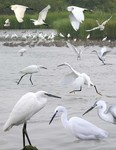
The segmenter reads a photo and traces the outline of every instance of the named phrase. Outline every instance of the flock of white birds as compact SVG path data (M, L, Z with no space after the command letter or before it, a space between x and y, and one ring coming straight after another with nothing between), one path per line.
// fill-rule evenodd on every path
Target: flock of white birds
M26 129L26 125L28 120L35 114L41 110L46 105L48 96L50 97L61 98L60 96L56 96L49 93L45 91L39 91L35 93L31 92L30 92L22 96L16 104L10 114L10 115L3 128L5 132L6 131L7 131L16 125L24 124L23 127L23 146L25 149L25 139L26 137L30 145L32 145ZM55 110L53 116L50 121L49 123L50 125L54 118L57 114L61 115L61 121L64 127L65 128L71 131L71 132L75 137L80 139L83 140L88 140L92 139L93 140L100 139L108 137L108 133L90 122L78 117L73 117L68 120L67 117L67 110L66 108L62 106L58 106ZM58 67L65 66L69 67L71 71L71 72L64 77L63 82L65 84L74 84L76 88L76 89L70 92L70 93L78 91L81 91L83 86L85 85L94 87L96 92L100 95L102 94L97 90L97 89L96 85L92 82L89 76L85 73L80 73L75 70L72 66L67 63L62 64L58 65ZM115 124L116 122L116 105L112 106L107 109L105 101L101 100L99 100L88 110L83 114L85 114L94 108L98 108L98 115L104 120ZM87 9L74 6L70 6L66 8L70 12L71 12L69 16L72 27L77 31L78 30L80 25L84 20L84 16L83 11ZM20 71L23 75L22 75L17 83L18 84L19 84L23 77L29 74L30 76L30 81L33 86L32 78L32 74L38 72L40 68L47 69L47 68L41 65L30 65L32 66L28 66ZM28 7L20 5L11 5L11 10L13 10L15 14L16 18L19 23L23 22L23 20L25 12ZM48 10L52 7L49 5L41 11L37 20L33 19L29 19L33 21L34 25L40 25L44 24L47 25L45 21L47 14ZM107 47L103 47L100 51L100 52L94 50L96 53L100 61L105 65L105 55L110 52L105 48ZM81 58L83 51L79 50L79 52L76 47L69 42L66 42L67 46L75 52L77 60ZM104 27L107 22L112 18L110 17L109 19L104 22L100 25L98 21L97 20L98 27L88 30L86 31L91 31L97 29L104 30ZM26 52L26 48L22 48L19 52L22 57L25 52ZM4 26L9 26L10 22L8 18L5 22ZM61 36L63 36L62 33Z

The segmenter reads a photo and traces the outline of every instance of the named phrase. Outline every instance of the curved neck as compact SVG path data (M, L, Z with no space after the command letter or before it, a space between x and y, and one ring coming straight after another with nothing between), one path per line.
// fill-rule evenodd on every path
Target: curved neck
M67 65L72 71L73 72L78 75L80 75L80 73L79 73L74 69L67 63L64 65Z
M61 116L61 121L65 129L66 128L68 127L68 125L67 112L66 108Z

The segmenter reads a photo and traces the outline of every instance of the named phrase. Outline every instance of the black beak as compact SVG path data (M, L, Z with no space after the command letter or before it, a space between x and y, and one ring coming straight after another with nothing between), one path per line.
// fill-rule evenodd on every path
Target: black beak
M60 98L62 97L57 96L47 93L44 94L50 97Z
M47 69L46 67L42 67L40 68Z
M94 109L94 106L93 106L84 113L82 114L84 115L93 109Z
M49 123L49 126L58 112L57 110L52 117Z
M56 67L64 66L63 65L65 64L61 64Z

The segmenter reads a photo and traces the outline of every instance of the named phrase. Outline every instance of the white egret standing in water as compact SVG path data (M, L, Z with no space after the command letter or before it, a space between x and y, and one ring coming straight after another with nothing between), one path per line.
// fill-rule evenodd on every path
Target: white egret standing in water
M39 91L35 93L31 92L27 93L21 97L14 107L10 114L10 115L3 128L4 131L6 131L10 130L13 126L17 126L21 124L24 124L23 127L22 131L23 135L23 146L25 149L25 137L27 138L29 145L32 145L30 140L26 129L27 123L27 122L32 116L38 112L44 107L45 107L45 106L47 102L47 98L48 96L50 97L61 98L61 97L50 94L47 92L43 91Z
M47 69L46 67L39 65L31 65L26 67L20 71L23 75L22 75L17 83L18 84L19 84L23 77L29 74L30 74L30 81L33 86L32 78L31 80L32 76L33 73L38 73L38 72L40 68Z
M88 122L88 121L78 117L73 117L68 120L67 117L67 112L66 108L62 106L58 106L58 108L57 106L54 112L54 114L49 123L50 125L56 115L59 114L57 115L61 115L61 121L64 127L65 128L72 133L75 137L80 139L83 140L96 140L108 137L108 133L102 129L96 126L90 122Z

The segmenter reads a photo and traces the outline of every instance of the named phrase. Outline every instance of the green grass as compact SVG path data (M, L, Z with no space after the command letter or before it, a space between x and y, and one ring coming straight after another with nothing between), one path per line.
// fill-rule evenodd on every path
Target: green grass
M8 18L10 19L11 25L8 29L38 29L47 28L56 29L60 34L60 31L63 35L67 36L68 32L69 34L70 32L72 40L74 38L85 40L89 32L84 31L87 29L90 29L96 26L97 26L96 20L97 20L101 23L107 19L111 16L112 16L112 19L106 24L105 29L106 30L101 31L97 30L90 32L91 36L91 39L95 39L97 40L101 39L106 36L110 39L115 41L116 37L116 14L106 13L101 11L97 11L92 13L88 12L84 12L85 16L85 20L83 23L82 22L78 31L75 31L72 27L70 23L69 17L69 13L67 12L49 12L46 21L46 23L49 24L49 27L43 26L34 26L31 20L29 19L31 18L35 19L38 18L38 14L31 15L27 14L25 15L24 22L20 24L17 21L14 15L4 15L0 16L0 29L6 29L3 25L5 20Z

